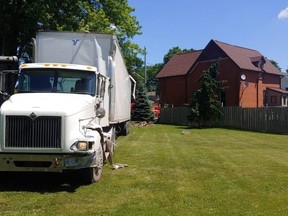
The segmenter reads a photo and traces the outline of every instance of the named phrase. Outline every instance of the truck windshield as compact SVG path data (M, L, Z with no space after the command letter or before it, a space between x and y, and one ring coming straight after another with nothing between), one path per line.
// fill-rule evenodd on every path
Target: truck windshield
M94 96L96 87L96 74L93 72L76 70L60 69L45 69L22 69L19 77L18 84L18 92L21 93L27 92L44 93L50 93L52 92L59 93L88 94Z

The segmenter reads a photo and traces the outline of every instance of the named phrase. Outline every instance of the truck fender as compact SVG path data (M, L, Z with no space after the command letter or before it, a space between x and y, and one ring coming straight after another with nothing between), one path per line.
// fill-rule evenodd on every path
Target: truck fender
M94 154L91 155L90 161L89 163L90 165L86 164L90 167L97 167L101 168L103 165L103 143L102 145L103 139L103 135L101 132L101 128L92 129L90 128L87 130L90 130L90 135L94 134L94 143L93 148Z

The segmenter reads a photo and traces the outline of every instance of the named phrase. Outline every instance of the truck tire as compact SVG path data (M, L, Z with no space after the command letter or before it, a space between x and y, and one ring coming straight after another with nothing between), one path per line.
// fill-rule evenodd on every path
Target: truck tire
M129 133L129 122L128 121L124 123L122 130L122 134L123 136L127 136Z
M82 170L82 179L83 179L85 183L90 184L99 181L101 177L103 166L104 161L103 160L103 150L101 145L99 148L99 149L96 154L96 159L97 163L96 167L92 167L86 168Z

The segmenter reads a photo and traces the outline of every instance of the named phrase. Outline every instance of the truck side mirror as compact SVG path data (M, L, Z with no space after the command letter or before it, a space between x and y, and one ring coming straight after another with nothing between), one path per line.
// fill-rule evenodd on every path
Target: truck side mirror
M101 118L103 118L105 115L105 109L101 107L99 107L96 111L96 117Z

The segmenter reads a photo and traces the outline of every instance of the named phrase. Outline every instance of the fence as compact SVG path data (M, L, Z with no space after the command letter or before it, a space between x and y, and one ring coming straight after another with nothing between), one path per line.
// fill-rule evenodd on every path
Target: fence
M288 134L288 108L276 107L252 108L230 107L224 107L223 110L224 114L223 118L219 121L217 125L221 127L245 130L265 132L274 133L284 134ZM187 126L192 124L186 119L189 114L189 109L186 107L177 107L175 108L165 108L161 109L159 122L165 124L169 124Z
M160 114L159 123L163 124L167 124L178 125L188 126L189 123L187 117L189 114L189 109L186 107L176 107L172 108L163 108L160 110Z

